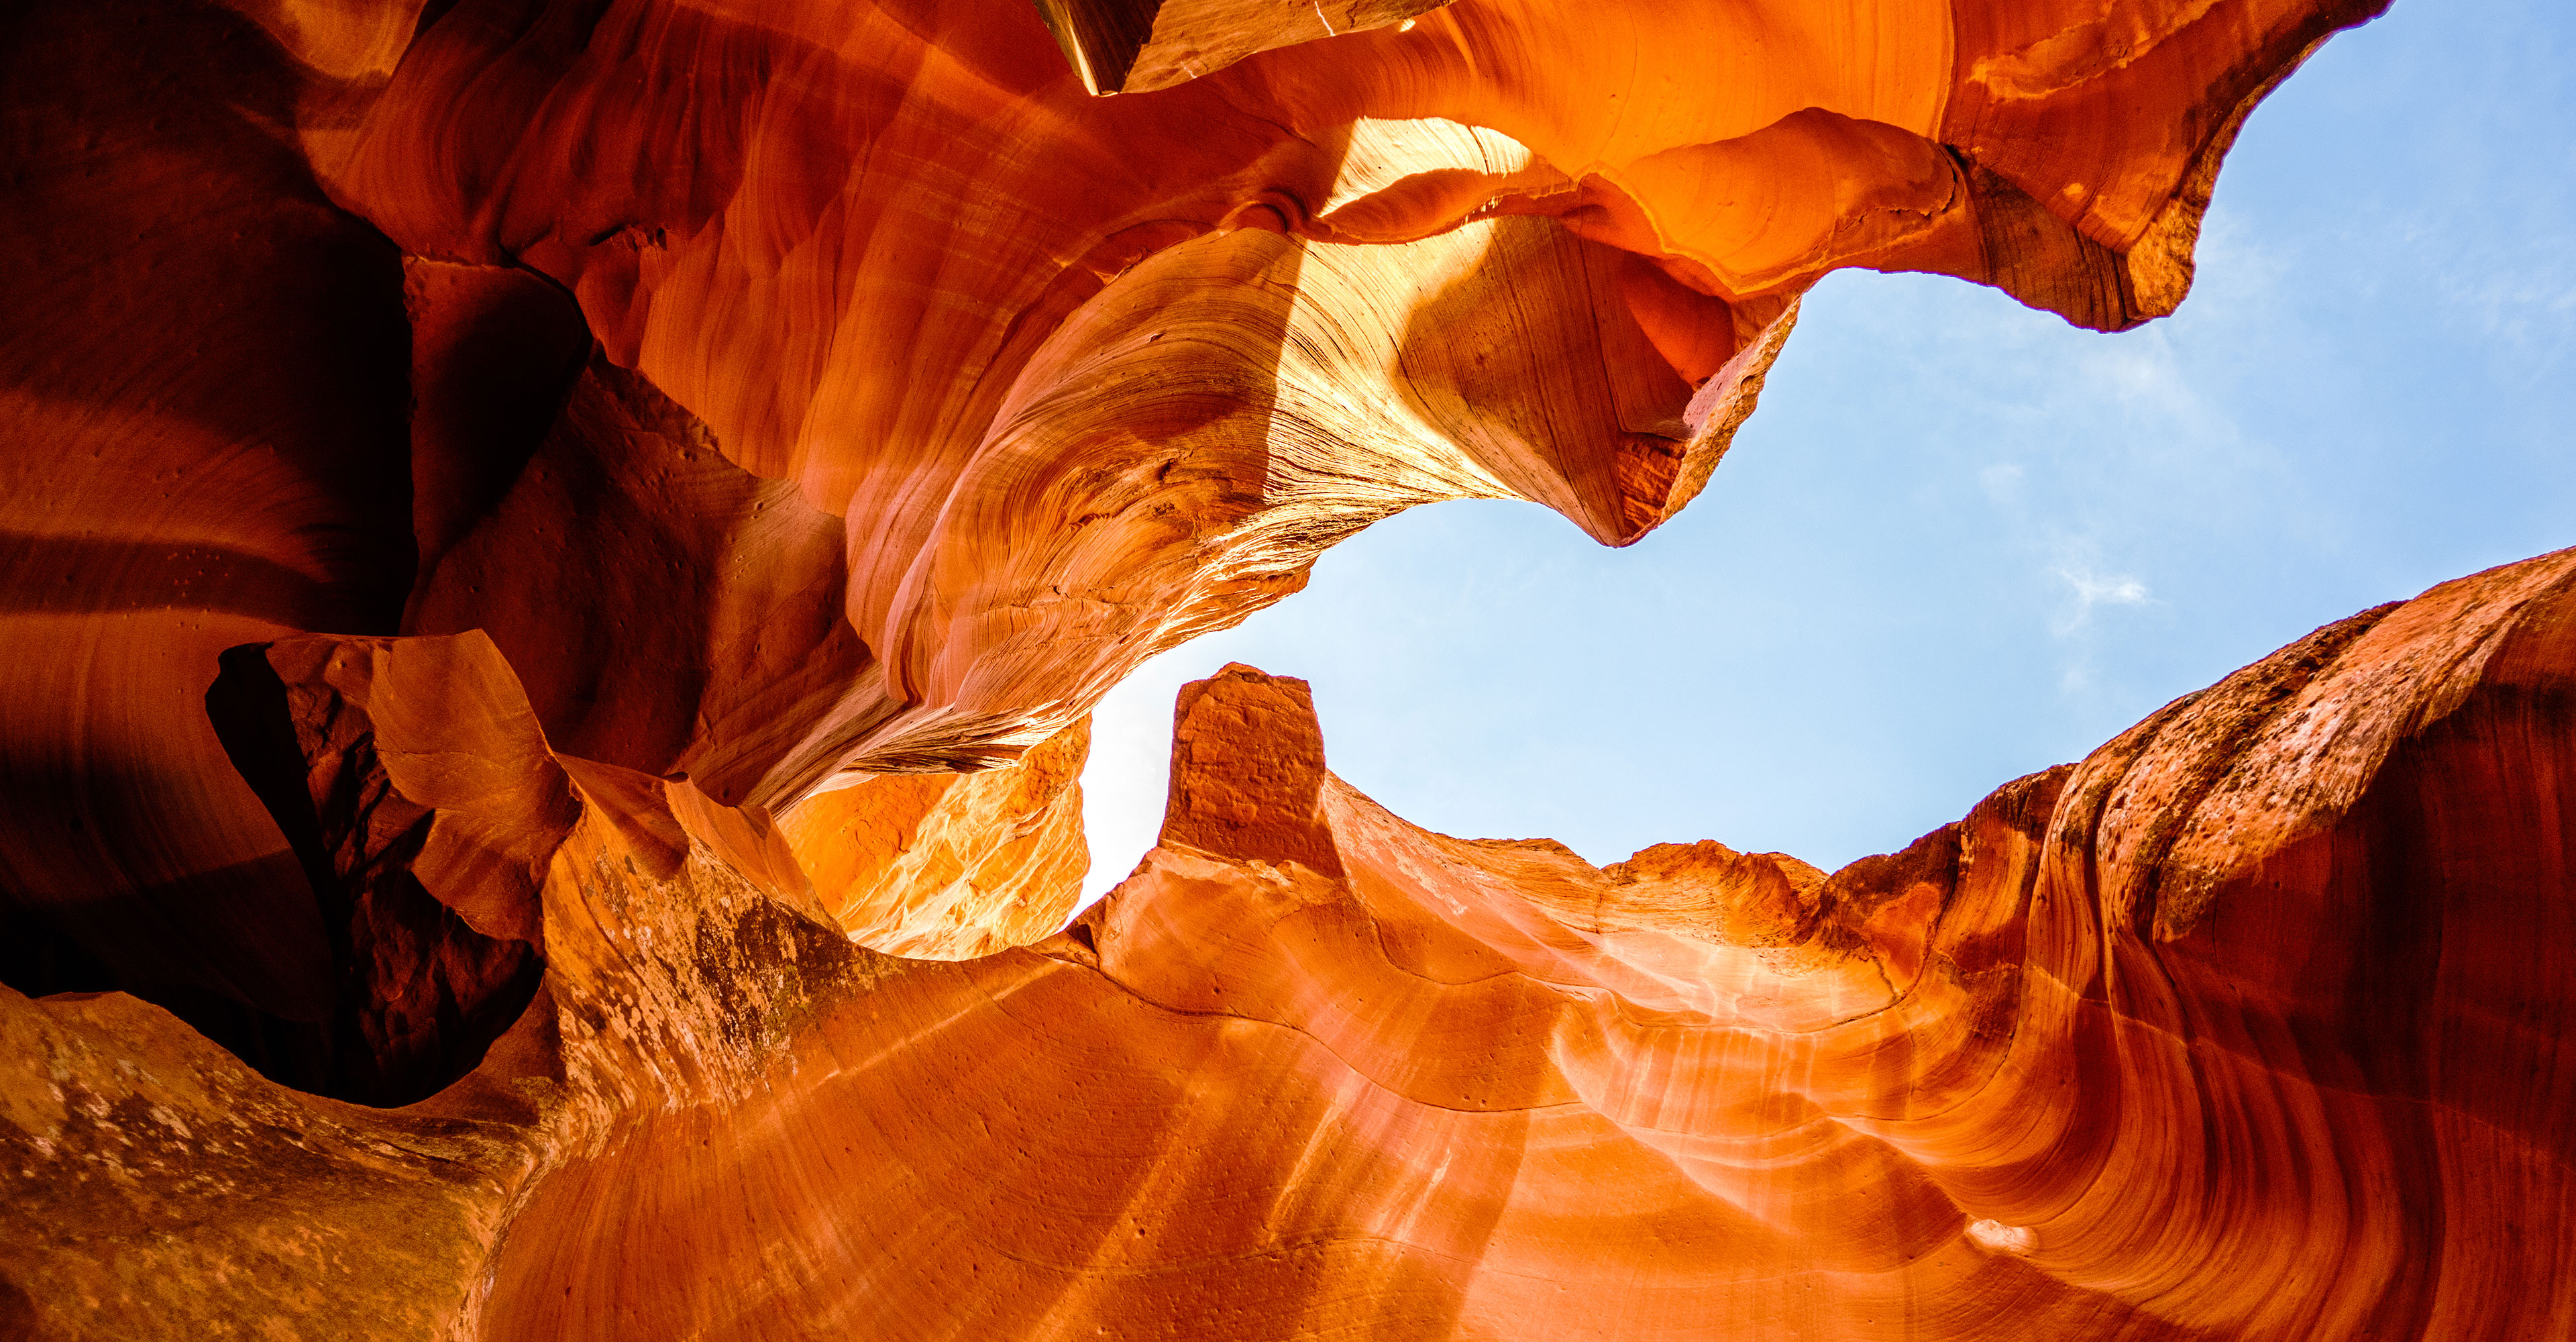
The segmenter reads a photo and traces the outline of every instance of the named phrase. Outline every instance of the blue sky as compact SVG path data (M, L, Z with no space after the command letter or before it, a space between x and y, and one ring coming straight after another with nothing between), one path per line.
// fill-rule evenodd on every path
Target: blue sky
M2081 756L2148 713L2332 619L2492 565L2576 544L2576 14L2563 0L2403 0L2387 18L2334 39L2251 117L2218 183L2192 296L2177 315L2118 337L2082 332L1989 290L1946 279L1842 272L1814 291L1755 415L1699 500L1637 547L1608 551L1535 505L1468 501L1414 509L1328 552L1308 590L1249 621L1148 663L1100 705L1086 787L1094 896L1126 876L1160 827L1174 692L1232 660L1312 682L1334 771L1414 823L1465 837L1556 837L1599 864L1655 842L1709 838L1834 866L1909 843L2015 776Z

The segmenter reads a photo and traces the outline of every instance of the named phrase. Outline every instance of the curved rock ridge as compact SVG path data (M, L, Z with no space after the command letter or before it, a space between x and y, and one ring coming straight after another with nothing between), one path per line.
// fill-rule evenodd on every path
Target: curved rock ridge
M0 996L2 1314L27 1337L202 1337L257 1319L306 1335L534 1338L921 1336L1859 1338L2536 1337L2576 1326L2568 1110L2576 1098L2576 550L2483 573L2327 627L2143 722L2080 763L2010 782L1952 826L1824 877L1790 858L1670 844L1599 870L1552 842L1448 839L1404 824L1330 774L1304 685L1237 666L1183 692L1164 838L1127 883L1056 938L963 963L892 959L850 944L815 901L778 830L686 783L552 754L487 639L304 639L264 655L288 701L366 713L381 811L432 813L425 852L527 855L536 919L418 885L485 934L515 925L544 958L539 984L462 1080L405 1109L358 1109L267 1083L156 1008L124 995ZM349 773L346 751L314 757L315 797ZM481 806L450 815L440 790L471 778Z
M0 638L0 1337L602 1337L2534 1338L2576 1333L2569 1012L2576 995L2576 551L2507 566L2326 628L1901 850L1831 872L1702 840L1597 869L1550 841L1456 840L1406 825L1333 776L1305 686L1238 666L1183 692L1162 842L1110 899L1075 920L1086 713L1141 660L1294 592L1321 548L1408 505L1463 496L1539 502L1611 546L1635 541L1706 487L1814 282L1839 267L1953 274L2103 331L2173 310L2221 157L2253 103L2375 0L1603 0L1330 0L46 0L0 22L1 256L18 320L0 332Z
M841 565L798 566L799 579L837 587L840 624L804 638L844 691L747 753L715 732L619 762L655 770L678 758L725 797L788 802L830 769L973 765L1005 759L1068 725L1137 661L1293 591L1321 545L1408 504L1465 496L1526 498L1556 508L1605 543L1630 542L1688 500L1726 449L1806 287L1845 265L1955 273L2106 330L2170 311L2188 285L2190 244L2220 158L2245 110L2323 36L2374 11L2365 2L2007 7L1891 0L1838 11L1791 4L1554 6L1466 0L1415 15L1349 13L1299 42L1263 7L1160 6L1151 33L1210 55L1218 27L1267 49L1138 96L1088 97L1029 4L559 3L464 0L426 22L383 87L351 81L300 134L330 195L418 256L532 268L570 291L606 353L703 421L717 452L844 526ZM547 639L434 574L424 632L486 626L516 663L544 660Z
M555 747L784 814L830 779L999 767L1067 731L1133 666L1297 589L1321 547L1412 503L1471 495L1535 500L1612 545L1635 540L1702 489L1788 333L1799 293L1838 266L1953 273L2106 330L2171 310L2219 161L2244 113L2316 43L2378 0L1871 0L1867 3L1306 5L1177 0L1055 9L1139 42L1121 95L1096 98L1021 0L54 0L23 6L0 42L7 279L18 319L0 334L0 413L18 450L0 470L0 626L0 905L22 987L134 990L281 1076L316 1056L350 989L315 875L241 776L203 706L225 650L302 635L489 635ZM1061 824L1036 846L950 847L1039 928L1073 859ZM933 916L926 854L885 895L911 948L990 949Z

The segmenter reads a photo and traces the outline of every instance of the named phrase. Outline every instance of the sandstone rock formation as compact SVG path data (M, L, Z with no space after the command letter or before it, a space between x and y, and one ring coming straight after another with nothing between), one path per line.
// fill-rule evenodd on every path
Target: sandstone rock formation
M2106 331L2172 310L2220 159L2247 109L2368 0L1876 0L1851 6L1055 0L97 0L24 6L0 26L1 255L19 320L0 333L0 509L0 1335L39 1337L2534 1337L2576 1329L2568 1240L2576 737L2576 553L2499 569L2320 631L2065 768L2009 784L1956 825L1838 872L1699 841L1597 870L1549 842L1459 841L1408 827L1332 777L1303 686L1238 667L1184 694L1163 842L1112 898L1058 933L1082 874L1077 776L1091 704L1140 660L1293 592L1321 547L1407 505L1470 495L1540 501L1609 545L1634 541L1705 487L1812 283L1846 266L1954 274Z
M2576 965L2576 550L2465 579L2326 628L2144 722L2081 763L2016 781L1911 848L1822 877L1790 858L1668 846L1605 872L1546 841L1458 841L1406 826L1330 775L1303 685L1237 667L1184 693L1163 843L1109 900L1039 945L962 962L891 958L852 944L825 918L775 830L683 783L551 754L487 639L303 639L267 651L316 786L306 809L331 853L361 852L366 820L426 815L415 888L448 909L451 941L509 933L545 957L526 1011L485 1039L464 1079L405 1109L365 1109L270 1084L159 1010L123 994L6 998L4 1228L13 1317L27 1336L211 1337L237 1321L279 1320L291 1334L527 1338L922 1336L1432 1337L2548 1336L2576 1318L2567 1237ZM403 708L427 675L452 688L429 714Z
M782 830L827 911L854 940L875 949L915 958L966 959L1041 940L1061 928L1076 909L1086 868L1078 776L1090 743L1087 719L1032 750L1016 764L975 773L881 774L843 772L802 800L784 819Z
M22 6L2 46L12 327L0 339L12 457L1 498L12 655L0 669L0 856L27 983L136 990L242 1053L303 1049L334 1013L339 973L298 863L201 708L225 650L299 633L490 635L553 743L576 757L691 779L718 803L785 808L836 775L995 767L1068 729L1131 666L1296 589L1321 546L1405 505L1465 495L1534 499L1614 545L1642 535L1703 487L1812 282L1844 265L1954 273L2107 330L2171 309L2221 155L2252 102L2370 0L1681 6L1308 6L1318 22L1260 3L1051 8L1060 32L1144 34L1125 94L1091 97L1031 5L790 0L101 0Z

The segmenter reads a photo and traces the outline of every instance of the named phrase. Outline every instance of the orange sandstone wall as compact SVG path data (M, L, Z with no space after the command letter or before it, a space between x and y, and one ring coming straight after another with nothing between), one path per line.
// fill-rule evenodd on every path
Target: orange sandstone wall
M335 1011L337 968L300 868L202 708L225 650L296 633L490 635L554 743L581 757L693 781L719 802L787 809L835 775L988 768L1061 734L1138 661L1294 591L1321 546L1403 506L1462 495L1535 499L1613 545L1649 530L1704 486L1814 279L1842 265L1954 273L2107 330L2171 310L2217 165L2241 115L2316 42L2373 9L2348 0L2002 6L1976 0L1681 6L1165 4L1047 10L1019 3L102 0L24 6L1 47L12 324L0 344L12 454L0 500L12 656L0 671L0 883L29 984L142 991L246 1055L305 1050ZM1086 84L1055 41L1135 46L1134 79Z
M0 1335L38 1337L2538 1337L2576 1330L2566 1236L2576 958L2576 556L2542 556L2326 628L1900 851L1826 874L1786 855L1667 843L1600 870L1547 841L1459 841L1406 826L1333 778L1303 685L1238 667L1183 694L1163 842L1111 899L1058 933L1082 877L1078 777L1092 703L1140 660L1292 593L1323 546L1407 505L1469 495L1540 501L1609 545L1634 541L1703 488L1817 277L1845 265L1953 274L2106 331L2172 311L2221 156L2251 104L2367 2L1639 4L656 0L89 0L0 19L1 258L18 319L0 332L0 791Z
M402 1109L333 1103L258 1078L161 1011L119 994L4 999L9 1305L27 1336L180 1337L258 1318L318 1336L2518 1337L2576 1324L2567 1241L2576 551L2477 575L2322 630L2176 703L2079 763L2009 783L1956 824L1822 879L1795 861L1708 844L1594 869L1548 841L1460 841L1415 829L1322 767L1322 740L1299 683L1235 667L1189 690L1179 719L1172 817L1136 876L1061 936L963 963L896 959L855 946L827 921L778 832L686 784L545 751L482 639L304 640L269 654L289 695L373 740L371 776L386 805L433 812L431 848L452 854L411 868L462 924L543 948L543 979L463 1080ZM439 875L498 863L534 902ZM370 753L315 754L317 780Z

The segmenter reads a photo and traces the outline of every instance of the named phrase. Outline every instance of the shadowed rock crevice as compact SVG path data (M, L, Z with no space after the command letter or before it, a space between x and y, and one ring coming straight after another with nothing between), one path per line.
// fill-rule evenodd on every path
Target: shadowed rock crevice
M472 1070L531 1000L543 969L530 887L513 898L505 853L488 850L472 819L440 812L419 794L438 789L435 740L383 740L369 708L378 672L390 671L392 691L443 700L463 690L451 678L472 673L477 664L446 659L430 645L305 640L233 650L207 702L228 750L293 847L315 894L315 913L337 969L337 997L324 1040L319 1093L383 1107L424 1100ZM414 776L408 793L384 758L387 749L432 760L399 768ZM449 791L469 808L479 798ZM449 887L444 898L424 878ZM570 807L568 792L552 808Z

